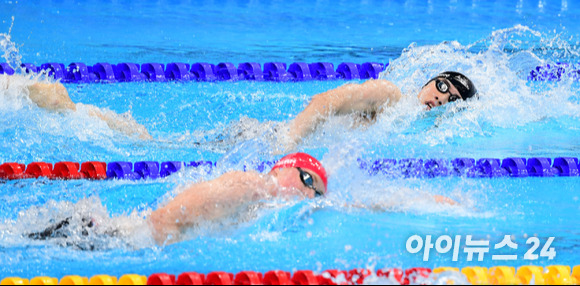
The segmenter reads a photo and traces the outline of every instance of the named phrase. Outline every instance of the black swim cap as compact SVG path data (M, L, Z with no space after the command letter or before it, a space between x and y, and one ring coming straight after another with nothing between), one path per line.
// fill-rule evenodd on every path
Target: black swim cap
M451 71L448 71L441 73L436 77L434 79L440 78L444 78L448 80L459 92L463 100L470 98L477 94L477 91L472 81L464 75L460 73Z

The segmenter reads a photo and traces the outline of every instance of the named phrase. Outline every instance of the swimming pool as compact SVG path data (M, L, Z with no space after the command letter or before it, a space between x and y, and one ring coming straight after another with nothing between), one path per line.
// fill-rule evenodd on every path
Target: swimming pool
M408 98L368 128L347 128L352 122L345 118L335 118L298 146L322 160L331 174L329 199L323 201L277 202L253 214L254 219L232 227L210 226L198 232L193 240L164 247L152 246L142 234L123 239L88 238L102 247L91 253L51 242L32 242L21 237L21 233L74 213L114 218L108 223L141 226L143 216L169 198L173 189L188 182L211 179L228 170L241 168L245 164L278 159L272 152L277 142L275 129L298 113L314 94L342 85L345 81L317 81L280 83L251 81L90 84L66 84L73 100L126 114L147 127L155 139L146 142L114 132L103 123L81 112L63 115L41 111L22 97L4 93L1 98L0 163L47 161L184 161L207 160L219 163L212 171L197 168L155 181L72 181L26 180L1 182L0 277L18 277L140 273L138 274L225 271L311 270L395 267L490 266L499 264L488 256L481 262L468 261L463 254L456 263L450 253L439 255L433 250L428 261L404 248L409 236L472 235L498 244L505 235L512 235L518 246L518 261L501 261L501 265L577 265L580 231L577 225L580 177L524 178L468 178L464 177L406 178L370 175L359 167L358 159L451 158L578 157L580 100L579 83L569 78L557 82L527 81L527 74L538 65L556 62L578 63L577 40L580 31L573 21L580 11L577 2L516 1L508 2L403 1L385 2L228 1L224 3L185 1L96 1L2 2L2 33L8 33L19 52L6 55L7 60L36 63L159 62L307 62L375 62L390 63L383 77L402 87L404 94L416 94L423 82L442 70L457 69L470 74L483 97L459 112L457 104L425 114ZM556 237L552 245L558 253L554 259L524 260L527 237L538 236L543 246L548 237ZM444 207L421 199L425 193L447 195L463 204L459 207Z

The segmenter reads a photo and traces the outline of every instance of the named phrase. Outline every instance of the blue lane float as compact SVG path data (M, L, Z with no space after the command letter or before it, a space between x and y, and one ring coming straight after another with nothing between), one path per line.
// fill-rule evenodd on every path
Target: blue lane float
M147 80L149 81L156 82L166 82L167 80L165 74L165 69L163 64L157 63L146 63L141 66L141 72L145 75Z
M48 63L41 65L41 70L42 70L46 71L49 77L55 78L59 78L61 79L66 78L66 69L64 65L65 64L55 63Z
M362 72L360 64L350 63L341 63L337 68L337 72L341 78L343 78L347 80L353 80L360 79L361 77L361 72Z
M97 64L93 66L93 72L97 77L97 81L103 83L114 83L118 82L118 81L115 76L115 72L113 67L114 66L108 63L97 63ZM64 79L66 78L61 78Z
M146 79L146 75L140 72L140 65L133 63L120 63L114 67L115 78L122 82L134 82L143 81Z
M528 76L528 80L533 81L559 81L568 78L574 80L580 80L580 67L578 64L562 63L554 63L550 64L546 64L541 66L537 66L534 70L532 70Z
M263 72L259 63L251 62L246 62L248 63L243 63L239 64L238 69L238 71L242 78L246 80L263 81L264 77Z
M293 77L295 81L305 81L312 80L313 78L308 64L304 62L295 62L297 63L293 63L289 66L288 71Z
M361 78L364 79L374 78L374 79L378 78L380 73L385 70L385 69L388 64L386 66L382 64L380 63L373 62L370 62L362 64Z
M561 158L556 158L554 161L553 168L558 175L563 176L580 176L579 171L580 171L578 167L579 163L578 158L565 158L559 157Z
M36 73L40 72L40 68L34 65L35 64L28 63L24 63L19 67L21 67L23 72L26 73Z
M526 164L526 159L524 158L507 158L502 161L501 168L502 168L508 171L509 175L513 177L528 177L528 170Z
M425 176L430 178L437 177L443 177L448 176L452 174L450 161L441 159L432 159L425 161L425 162L423 166L424 170L424 174Z
M338 74L339 73L335 72L333 64L328 62L320 62L316 63L313 63L309 65L310 71L312 75L312 77L318 80L333 80L338 78Z
M221 63L220 63L216 66L217 74L217 78L218 80L227 81L235 81L240 79L239 75L238 70L233 63L225 62Z
M15 71L9 64L5 63L0 63L0 74L14 75Z
M191 72L189 71L190 65L185 63L169 63L165 72L166 78L173 81L189 81L195 78ZM193 72L193 67L192 70ZM212 73L213 75L213 70Z
M291 81L295 80L295 77L287 71L287 66L285 63L275 62L269 62L264 64L264 76L266 80L273 81L284 82Z
M559 157L554 159L542 157L527 158L506 158L502 160L495 158L484 158L477 160L473 158L437 159L426 159L410 158L397 160L393 159L357 159L358 166L370 175L397 178L429 178L455 176L475 178L487 178L510 177L518 178L533 177L571 177L580 176L579 163L578 158L570 157ZM50 179L78 179L82 178L95 180L112 179L139 180L143 179L152 180L169 176L186 168L203 168L211 173L217 163L209 161L171 161L161 162L149 161L131 162L117 161L108 163L100 162L86 162L81 164L74 162L57 162L52 169L53 164L44 162L34 162L27 165L16 163L5 163L0 166L0 180L14 180L44 177ZM277 161L263 161L251 166L244 166L243 171L254 170L261 172L268 172Z
M451 159L451 164L454 171L456 175L462 176L467 175L467 172L475 167L475 159L471 158L457 158L452 160Z
M96 74L90 72L89 68L86 64L82 63L71 63L67 69L66 77L64 80L65 82L84 83L89 83L93 82L97 80ZM92 66L91 69L92 71Z
M191 75L193 75L189 78L184 78L180 80L192 80L194 79L200 81L214 81L218 79L216 75L216 66L212 64L206 63L196 63L191 66Z

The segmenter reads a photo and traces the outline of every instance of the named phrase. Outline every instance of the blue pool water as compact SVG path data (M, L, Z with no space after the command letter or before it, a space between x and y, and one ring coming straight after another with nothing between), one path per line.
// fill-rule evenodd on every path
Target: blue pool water
M164 247L154 246L139 229L148 213L176 194L173 190L188 183L215 178L224 172L264 160L274 160L280 127L304 108L314 94L342 85L345 81L317 81L297 83L250 82L122 83L114 84L66 85L73 100L128 116L148 129L155 140L145 141L116 132L81 108L78 112L63 114L49 113L36 107L16 88L0 92L0 162L19 162L181 160L210 160L219 162L215 170L193 169L156 181L65 181L29 180L0 182L0 276L49 276L140 273L138 274L253 270L257 271L306 269L463 266L579 264L579 177L482 179L458 177L405 179L369 175L360 169L356 159L403 158L435 158L580 157L580 85L567 77L558 82L529 82L526 75L537 65L557 62L580 63L578 44L580 4L574 1L361 1L357 2L259 1L62 1L3 1L0 5L0 43L6 62L84 62L91 65L100 62L260 62L277 61L382 62L391 64L382 76L400 86L407 98L378 118L377 123L367 128L351 128L349 118L333 118L297 147L321 159L331 175L328 199L298 202L277 201L249 215L251 219L232 222L233 226L207 225L193 234L192 240ZM413 235L460 235L489 240L492 246L511 234L518 245L516 261L492 261L491 254L513 254L491 250L482 262L470 262L462 251L456 263L450 253L438 255L434 248L428 261L406 251L406 239ZM98 244L100 249L89 252L62 246L65 242L36 242L21 238L22 234L73 214L99 217L103 224L128 230L123 238L73 237L69 242ZM451 105L425 114L412 100L423 83L439 71L457 69L471 76L482 95L478 102ZM537 235L543 245L548 237L554 237L555 259L523 260L527 250L526 239ZM427 194L446 195L459 202L461 206L441 206L425 198Z

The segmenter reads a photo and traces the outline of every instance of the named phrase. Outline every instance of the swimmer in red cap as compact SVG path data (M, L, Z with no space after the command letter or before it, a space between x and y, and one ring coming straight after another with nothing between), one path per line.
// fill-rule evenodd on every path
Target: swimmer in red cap
M312 198L324 196L327 192L327 174L321 163L313 157L304 153L295 153L283 157L271 170L267 175L253 171L234 171L226 173L213 180L198 183L181 188L175 198L169 201L162 207L152 212L147 221L153 237L159 245L174 243L187 239L186 233L204 223L221 223L228 219L243 220L244 214L264 200L276 198ZM26 237L36 240L45 240L57 238L66 238L69 226L72 222L72 216L37 232L28 233ZM83 236L93 232L101 232L106 235L115 236L117 231L109 229L102 231L98 231L99 225L90 218L82 218L82 224ZM73 245L84 250L93 250L93 246L81 245Z
M184 239L183 234L189 229L194 228L202 222L216 222L224 219L238 216L254 204L262 200L278 197L292 197L313 198L323 196L327 193L327 174L321 163L313 157L304 153L295 153L283 157L272 169L268 174L262 174L255 171L234 171L226 173L214 180L194 184L189 186L164 206L153 212L147 219L154 238L158 244L173 243Z
M324 196L327 189L327 174L321 163L313 157L304 153L296 153L285 156L275 164L269 174L277 178L280 184L288 187L289 186L299 188L301 184L311 190L304 193L310 198ZM281 178L288 179L287 181L280 181ZM297 176L300 180L300 183L296 181Z
M147 224L156 243L162 245L178 242L188 238L187 233L205 223L222 223L228 219L243 220L244 214L256 206L262 201L278 197L287 197L314 198L326 195L328 180L327 174L321 163L313 157L304 153L295 153L286 156L276 163L268 174L262 174L255 171L234 171L226 173L214 180L198 183L185 187L177 196L162 207L152 212L147 218ZM66 238L69 232L67 229L72 222L71 216L41 231L25 234L28 238L36 240L45 240L57 238ZM99 233L110 236L119 236L119 230L112 229L98 230L99 226L92 218L82 218L82 236L91 233ZM454 201L448 198L436 195L434 198L436 202L454 205ZM70 244L82 250L92 250L97 249L91 244Z

